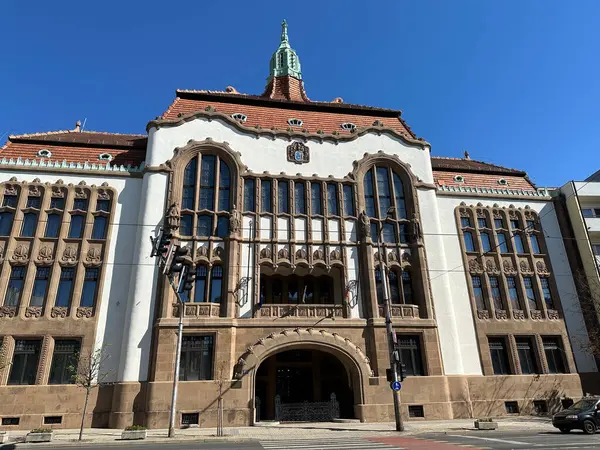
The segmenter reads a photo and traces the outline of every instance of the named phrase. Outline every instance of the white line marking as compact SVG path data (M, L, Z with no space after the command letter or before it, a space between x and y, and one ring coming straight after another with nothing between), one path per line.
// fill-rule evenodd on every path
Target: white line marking
M525 442L508 440L493 438L488 438L471 436L463 435L449 435L447 436L461 438L476 439L488 441L504 443L508 444L525 445L529 446L536 445L531 443Z

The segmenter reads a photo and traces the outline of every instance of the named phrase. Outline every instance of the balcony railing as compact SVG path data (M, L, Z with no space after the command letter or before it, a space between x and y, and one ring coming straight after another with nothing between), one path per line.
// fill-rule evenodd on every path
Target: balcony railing
M282 318L287 317L297 317L301 318L314 317L344 317L344 306L335 304L301 304L297 305L283 304L263 304L258 311L257 317L278 317Z
M408 304L398 305L400 304L391 304L391 316L410 319L415 318L420 318L420 313L418 305ZM379 313L380 317L385 317L383 305L379 305Z
M187 317L191 318L196 317L219 317L220 313L221 305L218 303L185 303L184 308L184 317ZM173 317L179 317L179 307L177 303L173 303Z

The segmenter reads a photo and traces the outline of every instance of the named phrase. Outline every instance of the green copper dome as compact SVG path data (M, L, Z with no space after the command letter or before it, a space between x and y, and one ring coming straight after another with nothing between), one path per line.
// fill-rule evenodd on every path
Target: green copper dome
M279 47L273 55L270 61L270 75L267 80L269 83L274 77L287 76L291 76L302 80L301 68L299 59L295 51L289 45L287 30L287 23L283 19L282 26L281 42Z

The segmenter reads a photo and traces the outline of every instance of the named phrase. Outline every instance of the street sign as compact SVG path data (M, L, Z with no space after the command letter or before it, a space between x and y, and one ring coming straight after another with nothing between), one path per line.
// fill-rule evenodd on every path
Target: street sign
M401 383L399 381L395 381L390 384L390 385L392 389L393 390L397 392L401 390Z

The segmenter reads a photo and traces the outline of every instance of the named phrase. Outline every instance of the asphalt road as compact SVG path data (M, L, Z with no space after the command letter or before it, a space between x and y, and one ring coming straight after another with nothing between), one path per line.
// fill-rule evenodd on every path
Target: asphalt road
M573 431L569 434L562 434L558 431L530 432L476 431L472 432L455 432L428 434L418 436L432 441L458 445L467 445L473 448L484 448L498 450L527 450L531 449L546 450L561 450L600 449L600 433L593 435L586 435L579 431Z

